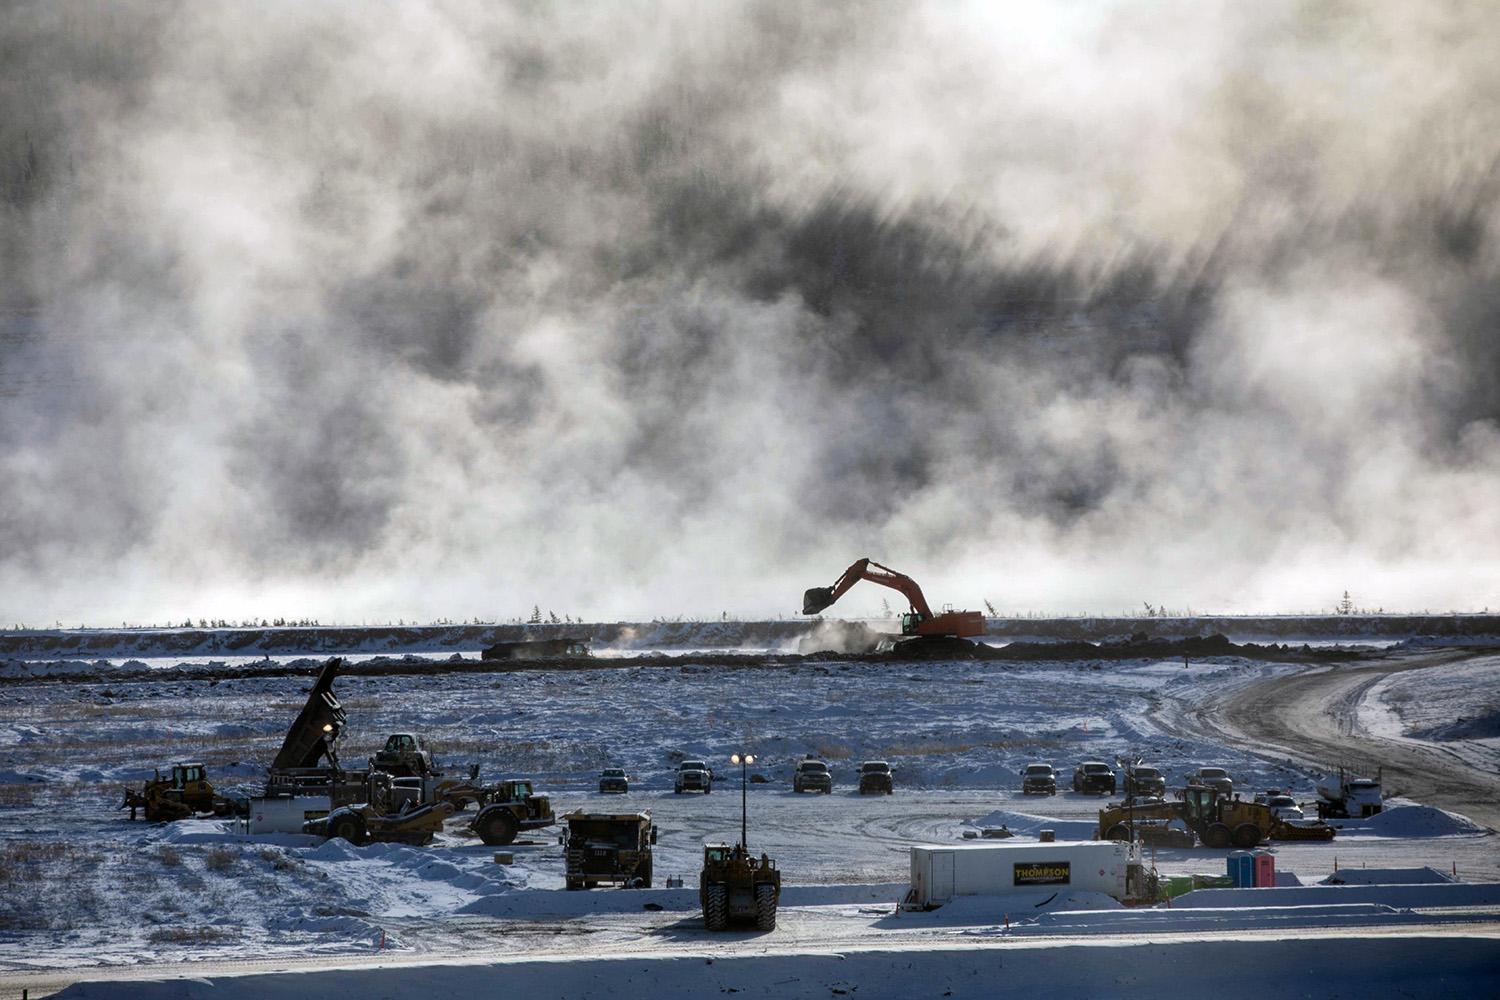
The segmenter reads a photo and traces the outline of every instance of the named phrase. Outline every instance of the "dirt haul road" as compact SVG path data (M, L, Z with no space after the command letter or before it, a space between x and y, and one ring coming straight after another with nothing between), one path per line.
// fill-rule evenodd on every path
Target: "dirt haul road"
M1244 737L1254 745L1282 752L1291 758L1319 765L1345 761L1375 764L1382 768L1385 793L1397 793L1462 814L1493 829L1500 829L1500 775L1479 770L1439 743L1406 738L1393 739L1372 733L1359 724L1359 706L1372 687L1393 674L1452 666L1494 652L1450 649L1402 656L1376 664L1350 664L1304 671L1254 682L1234 692L1218 704L1192 713L1203 726L1221 726Z

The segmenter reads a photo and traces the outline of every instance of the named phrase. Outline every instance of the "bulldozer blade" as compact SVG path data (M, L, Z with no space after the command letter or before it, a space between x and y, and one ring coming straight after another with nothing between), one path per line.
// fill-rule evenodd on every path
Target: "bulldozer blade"
M819 613L833 604L832 587L817 587L809 589L805 592L802 613L810 615Z

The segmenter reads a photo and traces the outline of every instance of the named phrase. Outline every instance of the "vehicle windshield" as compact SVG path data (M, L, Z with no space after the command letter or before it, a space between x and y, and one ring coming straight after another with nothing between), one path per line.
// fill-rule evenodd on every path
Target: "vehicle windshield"
M1269 798L1267 805L1278 807L1296 806L1295 800L1289 796L1274 796Z
M639 825L629 820L592 819L570 820L569 831L573 837L581 836L585 839L593 841L612 841L623 846L633 845L639 837Z
M1351 788L1367 789L1377 787L1377 783L1369 779L1357 779L1349 783Z
M517 782L512 785L513 793L516 797L529 797L532 793L532 785L528 782Z
M889 765L883 762L868 762L863 765L862 771L870 773L882 773L890 770Z
M1154 768L1146 768L1145 767L1135 769L1134 774L1137 779L1155 779L1160 777L1159 771Z
M1100 763L1090 763L1082 765L1085 773L1092 773L1096 774L1109 772L1110 768L1106 764Z
M826 764L819 762L805 762L802 766L802 770L812 772L827 772Z
M625 773L623 769L605 769L602 776L612 778L624 777Z
M680 770L706 770L706 764L701 761L683 761L680 766Z
M1029 765L1026 770L1026 774L1030 776L1050 776L1053 772L1051 765Z
M1227 777L1227 773L1224 768L1210 767L1205 767L1200 769L1200 777L1205 778L1222 778Z

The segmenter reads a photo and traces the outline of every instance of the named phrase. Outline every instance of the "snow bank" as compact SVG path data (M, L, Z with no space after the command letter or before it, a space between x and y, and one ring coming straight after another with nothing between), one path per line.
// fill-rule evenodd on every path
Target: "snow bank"
M972 825L984 829L998 828L1004 826L1020 837L1035 837L1044 829L1053 830L1058 840L1091 840L1096 832L1097 824L1096 820L1066 820L1043 817L1006 810L996 810L978 819L972 821Z
M1379 813L1363 819L1335 820L1331 823L1340 830L1340 836L1365 835L1398 838L1423 838L1453 836L1472 836L1488 833L1487 829L1464 816L1431 806L1414 804L1389 806Z
M1161 1000L1164 983L1202 979L1203 970L1212 970L1212 991L1218 1000L1263 1000L1268 996L1306 994L1309 983L1337 983L1339 995L1467 997L1489 993L1500 958L1500 940L1492 938L1383 936L1375 940L1325 937L1310 939L1197 940L1167 944L1133 939L1128 947L1088 944L1058 946L1013 942L990 948L972 939L956 946L906 950L854 950L833 954L726 955L706 936L703 944L714 956L591 958L485 964L365 967L205 978L202 969L176 980L77 983L57 995L66 1000L255 1000L286 996L364 996L401 1000L439 996L489 996L503 983L507 996L567 996L575 1000L652 996L656 1000L691 1000L711 996L798 998L856 997L860 1000L909 1000L913 997L990 998L1002 982L1008 995L1099 996Z
M1062 911L1120 910L1124 905L1104 893L1064 890L1036 890L987 895L960 896L934 910L926 912L912 911L903 912L897 919L903 923L980 924L999 924L1006 920L1015 922L1036 917L1040 914Z
M700 906L697 887L672 889L619 889L584 892L561 890L517 890L490 895L463 906L458 912L464 915L529 919L540 917L581 917L607 913L640 912L650 904L667 911L697 911ZM840 905L875 903L892 905L906 894L909 887L906 883L874 883L789 886L783 888L781 898L782 907Z
M1457 881L1451 875L1428 866L1412 868L1345 868L1328 876L1318 884L1325 885L1399 885L1422 884L1445 884Z
M1409 908L1433 908L1467 906L1492 906L1500 904L1500 883L1450 883L1399 885L1318 885L1293 888L1217 889L1198 889L1178 897L1171 902L1174 909L1200 907L1222 909L1311 906L1356 903L1367 903Z

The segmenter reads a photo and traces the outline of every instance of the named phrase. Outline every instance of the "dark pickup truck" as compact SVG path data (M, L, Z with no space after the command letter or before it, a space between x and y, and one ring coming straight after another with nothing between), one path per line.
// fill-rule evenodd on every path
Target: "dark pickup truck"
M893 776L890 764L885 761L867 761L862 764L860 769L858 790L860 794L893 794Z
M1057 791L1057 778L1055 769L1049 764L1041 763L1035 763L1027 766L1023 772L1023 794L1055 795Z
M1079 764L1074 770L1072 778L1072 787L1075 792L1114 795L1117 787L1116 777L1112 769L1106 762L1088 761Z

